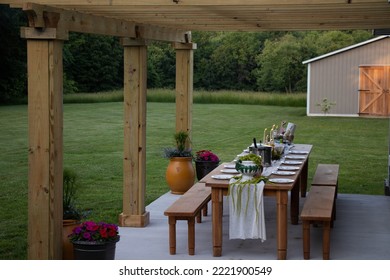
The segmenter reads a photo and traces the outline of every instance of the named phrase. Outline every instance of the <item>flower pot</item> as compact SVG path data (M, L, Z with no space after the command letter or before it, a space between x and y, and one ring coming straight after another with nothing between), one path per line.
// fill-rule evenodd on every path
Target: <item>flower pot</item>
M63 227L62 238L63 242L62 251L62 259L65 260L72 260L74 259L73 250L73 246L68 237L72 232L73 229L81 224L81 222L77 220L71 219L65 219L67 220L63 220Z
M217 167L218 167L219 163L219 161L215 162L216 161L195 161L196 170L196 174L198 181L200 180Z
M186 192L194 184L195 176L195 171L192 162L192 157L174 157L170 159L166 172L166 180L170 188L172 194L182 194Z
M74 257L75 260L114 260L115 258L116 243L119 241L120 237L118 236L116 240L104 242L90 241L72 241L73 245Z

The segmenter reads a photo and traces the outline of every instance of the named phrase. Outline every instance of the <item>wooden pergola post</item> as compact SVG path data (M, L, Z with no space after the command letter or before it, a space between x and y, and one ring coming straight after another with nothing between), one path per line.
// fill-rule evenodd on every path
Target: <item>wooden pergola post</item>
M184 131L188 132L191 137L192 130L192 117L193 95L193 50L197 48L195 43L173 43L173 47L175 48L176 52L176 131Z
M22 37L27 38L28 89L28 163L29 167L28 176L28 259L62 259L62 229L63 165L63 68L62 57L63 41L52 37L56 30L46 29L24 28L22 32Z
M149 224L149 212L145 211L146 168L146 104L147 82L147 48L144 40L134 40L126 38L121 40L124 47L124 136L123 183L123 211L119 216L119 222L120 226L144 227Z

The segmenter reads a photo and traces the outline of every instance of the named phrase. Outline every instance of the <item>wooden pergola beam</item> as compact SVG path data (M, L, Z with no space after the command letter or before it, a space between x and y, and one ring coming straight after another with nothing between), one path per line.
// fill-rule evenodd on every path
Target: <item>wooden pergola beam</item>
M58 39L62 39L66 40L69 32L74 32L103 35L136 39L153 40L172 42L188 42L188 37L190 32L177 29L158 26L137 24L129 21L83 13L75 11L66 10L50 6L41 5L32 3L25 3L22 7L28 16L29 22L29 26L39 30L37 33L43 29L55 26L57 30L55 33Z

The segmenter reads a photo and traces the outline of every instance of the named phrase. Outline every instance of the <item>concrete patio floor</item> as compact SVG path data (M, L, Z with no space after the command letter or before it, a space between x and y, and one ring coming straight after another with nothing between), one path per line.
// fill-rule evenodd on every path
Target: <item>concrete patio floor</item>
M212 257L211 214L211 204L209 204L209 215L203 218L202 224L195 224L195 256L188 255L187 240L187 221L177 221L177 244L176 255L169 255L168 234L168 219L163 213L179 196L166 193L148 206L146 210L150 212L150 224L144 228L138 228L120 227L121 239L117 245L116 260L257 260L273 260L277 259L276 248L276 216L275 197L264 197L267 239L263 244L260 240L229 240L228 231L228 201L224 202L224 211L223 248L221 257ZM337 218L331 233L331 239L330 260L390 260L390 196L339 194L337 200ZM296 225L288 224L288 245L287 260L303 260L302 243L302 223ZM322 260L322 228L311 227L311 260ZM301 208L305 198L301 198L300 202Z

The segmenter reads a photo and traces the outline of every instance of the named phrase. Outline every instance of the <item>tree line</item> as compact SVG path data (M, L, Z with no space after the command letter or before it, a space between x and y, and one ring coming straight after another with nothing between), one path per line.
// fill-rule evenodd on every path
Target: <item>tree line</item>
M372 32L368 30L356 30L352 31L317 31L295 32L192 32L193 42L197 43L197 48L194 52L194 88L205 90L235 90L277 92L284 92L289 93L306 91L306 82L307 74L306 67L302 61L372 38ZM68 93L105 91L123 88L123 49L116 37L71 33L68 41L64 42L64 92ZM0 104L9 103L26 96L27 87L26 58L26 40L20 38L20 27L26 25L26 20L23 12L11 9L4 5L0 5ZM168 42L151 42L148 46L148 73L147 80L149 88L175 88L175 51Z

